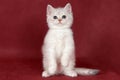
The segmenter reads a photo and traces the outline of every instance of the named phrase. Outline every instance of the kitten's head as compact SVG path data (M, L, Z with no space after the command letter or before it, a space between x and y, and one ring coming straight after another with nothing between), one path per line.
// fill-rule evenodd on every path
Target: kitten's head
M54 8L50 5L47 6L47 19L48 27L51 28L57 29L64 28L70 28L73 22L72 8L71 7L70 3L69 3L67 4L66 5L66 6L62 8Z

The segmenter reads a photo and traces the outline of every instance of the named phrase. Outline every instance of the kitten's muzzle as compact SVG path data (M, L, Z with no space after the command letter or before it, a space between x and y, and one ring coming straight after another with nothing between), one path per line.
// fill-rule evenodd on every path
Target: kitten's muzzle
M61 23L62 19L58 19L59 23Z

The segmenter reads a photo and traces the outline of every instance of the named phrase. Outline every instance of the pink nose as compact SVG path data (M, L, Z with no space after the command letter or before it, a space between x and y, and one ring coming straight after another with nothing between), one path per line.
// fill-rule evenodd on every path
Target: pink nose
M63 19L58 19L59 22L63 21L61 20Z

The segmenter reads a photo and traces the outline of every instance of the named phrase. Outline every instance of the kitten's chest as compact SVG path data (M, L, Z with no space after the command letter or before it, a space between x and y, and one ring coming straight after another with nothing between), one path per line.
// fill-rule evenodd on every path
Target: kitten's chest
M61 30L55 30L57 31L53 31L51 35L56 42L63 42L65 39L65 37L66 39L69 33L67 31Z
M57 32L54 37L55 37L55 42L56 46L55 44L55 50L58 58L59 56L60 58L62 51L63 50L64 50L65 45L65 41L67 37L66 33L64 32L59 33L61 32Z
M49 30L46 36L45 41L45 42L49 43L47 42L55 44L61 43L65 43L65 40L70 36L72 36L71 32L72 34L72 31L68 29L66 30Z
M60 57L62 53L62 51L63 51L65 47L67 47L66 43L69 37L72 36L72 32L69 28L69 31L68 29L66 30L52 30L48 31L48 32L45 39L45 45L47 46L48 45L54 47L54 49L56 53L57 57ZM69 41L70 41L70 40L69 39Z
M66 35L67 37L66 33L62 32L64 33L59 33L59 32L55 34L55 38L57 42L61 42L64 41L65 37Z

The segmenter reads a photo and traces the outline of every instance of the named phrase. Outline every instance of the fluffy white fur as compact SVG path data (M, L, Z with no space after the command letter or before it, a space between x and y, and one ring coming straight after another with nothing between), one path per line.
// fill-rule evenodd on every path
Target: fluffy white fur
M47 6L47 21L49 29L45 37L43 47L42 49L43 53L43 64L44 70L42 74L42 77L47 77L52 76L58 74L63 74L67 76L74 77L76 77L78 74L83 75L94 75L99 72L97 71L99 70L93 69L79 68L75 68L75 56L74 52L75 48L73 37L73 33L71 29L71 24L72 26L73 20L72 9L70 3L69 3L63 8L54 8L50 5ZM53 17L56 16L55 18Z

